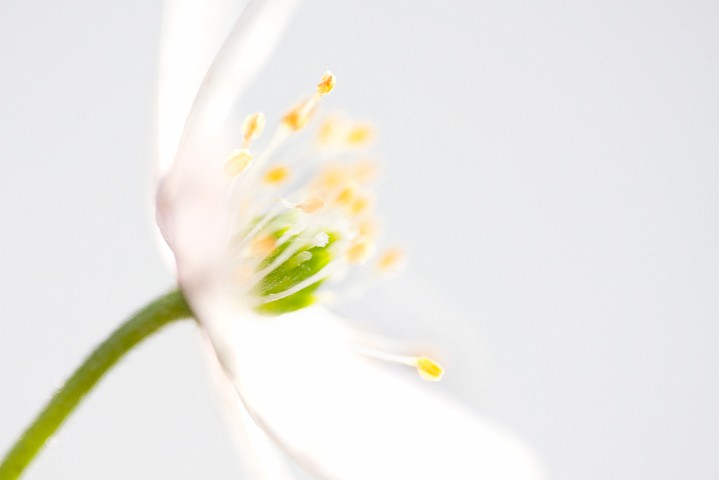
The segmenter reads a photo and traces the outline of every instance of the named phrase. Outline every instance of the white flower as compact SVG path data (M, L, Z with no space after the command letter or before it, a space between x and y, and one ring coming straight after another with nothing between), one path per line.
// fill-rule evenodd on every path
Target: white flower
M402 257L396 248L375 254L377 240L373 228L372 165L357 154L372 136L368 126L340 119L314 119L321 99L334 89L335 76L326 72L310 95L285 112L242 112L240 94L267 60L293 8L294 2L257 2L250 5L220 51L196 97L178 147L179 127L177 116L188 110L202 60L216 48L226 29L219 26L200 35L194 24L212 26L212 3L171 3L172 34L194 47L206 45L199 53L177 47L166 37L163 78L160 100L160 158L164 160L157 207L158 224L175 257L179 281L205 332L215 360L218 379L238 431L257 449L252 457L265 478L289 478L275 452L279 450L316 478L366 479L439 478L539 479L535 457L516 439L442 395L439 389L405 372L412 365L424 379L439 380L442 368L427 356L382 350L348 327L326 307L394 269ZM177 68L193 58L199 62L181 74ZM220 24L227 26L229 14L223 13ZM330 161L341 156L343 164Z

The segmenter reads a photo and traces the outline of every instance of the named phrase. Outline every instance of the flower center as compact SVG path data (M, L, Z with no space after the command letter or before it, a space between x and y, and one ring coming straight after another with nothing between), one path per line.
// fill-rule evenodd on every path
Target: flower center
M401 249L394 247L377 256L377 221L375 217L372 186L377 170L375 162L367 158L367 148L373 141L373 129L366 123L353 122L337 116L327 117L315 130L314 139L303 138L303 132L310 129L321 99L334 89L336 76L329 72L323 75L312 96L298 103L282 116L274 133L255 157L250 147L260 138L267 123L264 115L259 112L248 115L243 123L241 147L230 154L223 167L228 179L227 196L230 203L229 231L230 271L239 295L257 312L274 315L301 309L320 301L335 301L352 297L386 275L394 272L402 264L403 256Z

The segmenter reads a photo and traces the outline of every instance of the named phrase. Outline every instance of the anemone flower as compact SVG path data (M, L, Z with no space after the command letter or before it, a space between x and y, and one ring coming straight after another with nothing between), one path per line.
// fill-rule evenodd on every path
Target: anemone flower
M280 458L291 458L293 464L316 478L454 478L539 479L535 458L519 440L442 394L440 386L424 380L439 380L443 368L421 352L408 351L355 330L332 312L332 304L360 291L400 267L402 255L397 248L382 249L376 234L372 178L376 167L362 158L373 136L370 126L342 118L322 116L321 102L335 89L335 76L330 71L297 87L308 94L282 111L244 111L243 92L268 60L295 5L291 2L254 2L245 9L218 53L212 51L225 31L217 25L204 29L198 23L210 24L212 12L222 12L221 20L226 26L228 14L209 3L171 5L169 33L164 46L164 75L160 95L160 139L161 177L157 198L157 219L163 236L174 254L179 283L202 328L229 420L260 476L267 478L291 478ZM207 54L217 54L194 99L180 139L177 117L187 105ZM172 35L197 49L194 53L178 49Z

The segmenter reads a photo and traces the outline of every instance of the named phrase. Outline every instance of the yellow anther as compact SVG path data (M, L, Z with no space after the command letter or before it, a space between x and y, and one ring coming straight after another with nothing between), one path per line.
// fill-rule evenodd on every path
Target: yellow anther
M306 106L306 102L302 102L294 107L289 111L285 115L282 120L283 124L291 129L296 131L300 129L306 124L308 120L308 116L303 113Z
M290 173L289 168L283 165L279 165L272 167L265 173L264 177L264 181L269 184L279 184L285 181L289 177Z
M362 145L368 143L373 137L373 130L371 126L367 125L357 125L351 128L347 134L346 141L349 145L357 146Z
M317 86L317 94L321 96L325 95L331 92L335 85L336 79L333 73L328 70L322 77L320 82Z
M351 173L353 179L361 183L368 183L374 180L377 176L379 170L377 165L374 161L368 159L360 160L352 166Z
M261 257L265 257L271 254L275 250L276 246L276 239L271 235L261 235L252 239L252 240L249 246L250 254Z
M320 210L325 206L325 202L323 198L318 195L313 194L304 199L301 203L297 204L296 207L306 213L314 213Z
M377 262L377 267L380 271L385 272L390 272L394 270L404 261L405 255L403 250L396 247L394 247L387 250L382 254Z
M349 207L350 213L356 215L360 215L366 212L370 208L371 204L371 200L367 197L356 197L351 203Z
M337 188L346 182L348 178L346 172L341 168L337 166L327 166L320 174L317 183L321 188L333 189Z
M373 220L368 219L362 221L357 225L358 231L361 236L368 237L375 237L379 229L378 223Z
M349 263L365 263L374 253L374 244L370 238L360 237L352 242L346 250L346 256Z
M444 369L436 362L428 357L421 356L416 358L415 362L415 366L420 377L425 380L430 381L439 381L442 377L444 373Z
M290 129L294 131L297 131L303 128L308 122L316 107L316 101L312 100L306 100L301 102L286 113L282 120L283 124Z
M335 199L335 202L340 205L349 206L355 198L355 190L350 186L346 186L341 190Z
M321 97L331 92L334 87L335 81L335 77L332 73L328 71L323 76L317 87L315 95L310 99L302 101L285 114L282 120L283 125L294 131L300 130L307 124L315 110Z
M425 356L408 356L395 354L361 346L354 346L354 350L358 353L366 356L372 358L414 367L421 378L428 381L440 381L444 374L444 369L434 360Z
M224 169L226 174L230 176L235 176L241 174L249 168L253 160L253 156L246 147L233 152L226 161Z
M248 144L254 139L260 136L265 127L266 121L264 114L260 112L256 112L247 116L243 121L242 130L245 143Z
M332 143L337 139L339 132L338 119L330 117L325 120L322 124L318 130L317 136L317 140L319 143L324 145Z

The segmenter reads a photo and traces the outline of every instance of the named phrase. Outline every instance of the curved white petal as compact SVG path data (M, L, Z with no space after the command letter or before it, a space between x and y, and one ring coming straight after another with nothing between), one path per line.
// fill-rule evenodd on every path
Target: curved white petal
M243 0L167 0L164 2L159 57L157 112L157 157L159 174L163 175L171 165L177 150L183 129L194 99L211 64L238 18L241 10L247 3Z
M228 425L233 427L229 429L243 464L253 475L252 479L263 480L291 480L295 477L287 465L288 460L276 446L264 431L256 424L243 404L228 374L218 362L218 358L213 351L209 340L205 338L206 342L208 365L221 405L221 411Z
M534 457L513 437L439 394L441 386L426 384L405 372L374 363L347 350L348 333L327 311L317 308L273 319L259 318L246 311L239 311L224 275L220 275L227 260L226 252L228 207L225 196L224 160L236 145L239 121L231 115L238 110L237 98L268 58L295 4L293 0L252 3L242 15L205 78L187 120L175 160L163 178L158 193L157 221L175 256L180 283L205 329L243 404L231 401L232 408L246 407L253 420L306 470L320 478L350 479L449 478L539 479Z
M163 236L171 248L177 260L178 274L183 286L203 284L212 279L224 253L225 227L227 206L224 200L224 176L222 166L228 155L236 146L239 123L229 121L230 114L237 109L238 98L265 63L280 36L296 5L297 0L277 0L270 2L251 2L240 17L206 75L188 116L174 161L161 180L157 196L157 221Z
M170 259L174 254L181 283L201 288L203 278L212 277L211 266L224 247L214 240L222 237L220 219L224 218L221 188L213 188L221 181L214 174L219 157L212 157L231 141L226 115L267 59L295 5L295 0L276 1L269 4L257 2L248 6L244 0L167 0L165 4L160 52L157 115L157 162L160 184L157 196L157 219L162 235L173 251L165 255ZM225 374L211 365L211 370L218 386L218 395L233 426L232 433L244 456L245 464L260 478L275 480L292 477L279 458L275 447L247 415ZM163 242L161 249L164 254L168 246ZM218 55L224 42L229 45ZM206 212L215 212L215 217L208 216Z
M473 414L443 394L441 385L424 382L405 367L393 367L362 357L348 349L349 333L330 313L321 308L311 308L271 321L235 316L209 327L218 354L235 379L237 389L254 419L308 472L320 478L363 479L436 479L440 478L485 479L541 479L540 469L534 455L517 439L492 423Z
M202 81L225 40L228 36L246 2L242 0L166 0L163 5L163 13L159 53L155 137L156 173L157 179L163 178L173 163L187 118ZM158 249L170 268L175 268L173 254L158 231Z

